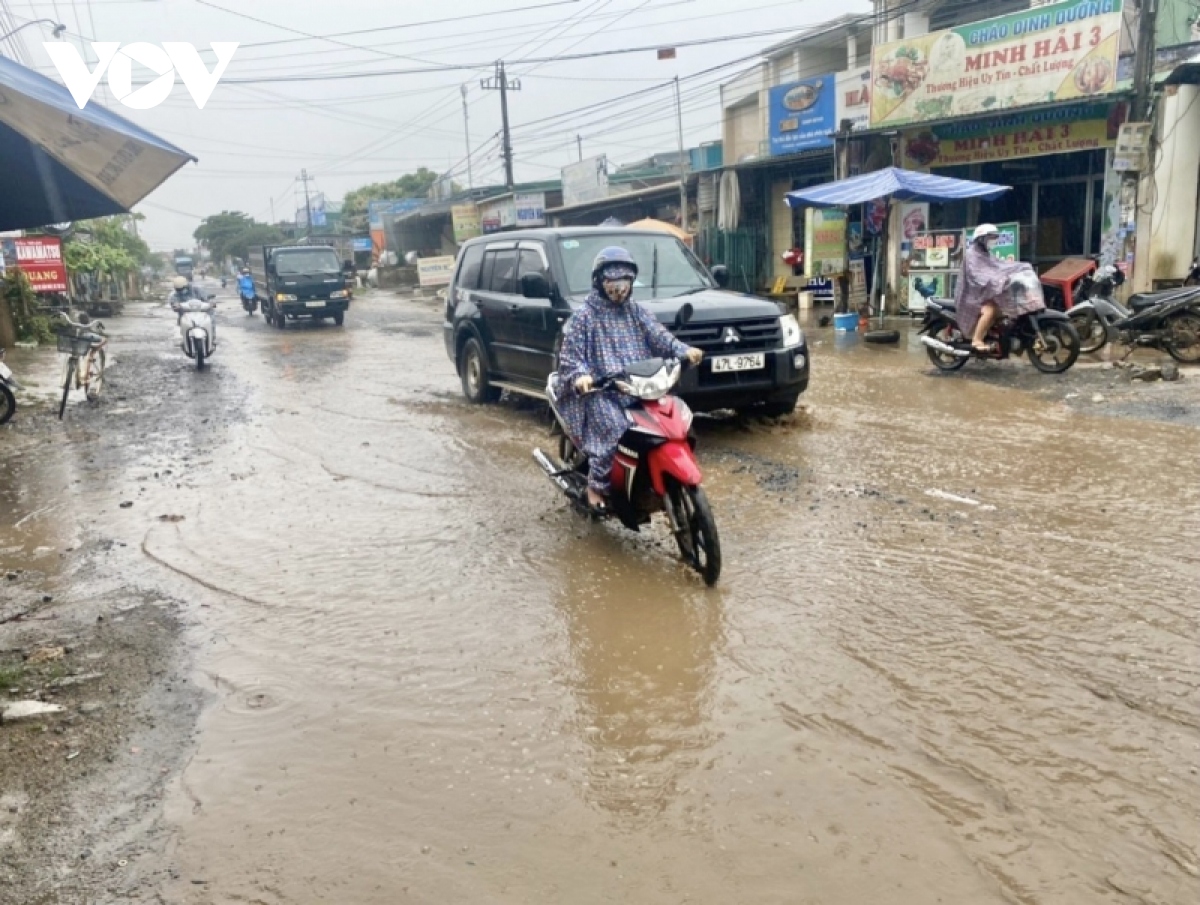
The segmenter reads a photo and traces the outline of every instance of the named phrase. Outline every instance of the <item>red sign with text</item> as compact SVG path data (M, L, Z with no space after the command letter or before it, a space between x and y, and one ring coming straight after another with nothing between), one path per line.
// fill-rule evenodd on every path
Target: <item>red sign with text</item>
M56 237L40 236L42 237L22 238L13 240L15 246L17 265L26 275L34 291L39 293L66 292L68 288L66 267L62 255L62 241Z

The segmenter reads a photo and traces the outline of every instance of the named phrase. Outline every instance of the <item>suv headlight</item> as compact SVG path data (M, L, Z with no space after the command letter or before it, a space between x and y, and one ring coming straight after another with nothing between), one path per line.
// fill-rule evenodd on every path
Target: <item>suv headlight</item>
M801 345L804 341L804 335L795 316L790 314L780 316L780 324L783 340L783 348L792 348Z
M346 290L336 290L330 293L330 299L338 299L347 297L348 294Z
M278 293L276 296L276 302L286 302L297 301L297 296L290 294Z

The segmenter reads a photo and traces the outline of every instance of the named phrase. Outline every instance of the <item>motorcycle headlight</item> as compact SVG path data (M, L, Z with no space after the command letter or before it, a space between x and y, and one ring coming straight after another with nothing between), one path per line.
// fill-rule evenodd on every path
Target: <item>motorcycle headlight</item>
M795 316L790 314L780 316L780 325L782 333L784 348L792 348L801 345L805 339L801 328Z
M276 302L289 302L298 300L296 295L280 293L276 294Z
M331 293L330 296L331 299L339 299L347 297L348 294L346 290L336 290Z

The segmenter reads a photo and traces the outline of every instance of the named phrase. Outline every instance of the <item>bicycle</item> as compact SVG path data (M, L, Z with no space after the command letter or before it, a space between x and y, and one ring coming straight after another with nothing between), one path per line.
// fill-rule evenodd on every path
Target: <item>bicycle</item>
M98 321L93 323L86 314L81 315L81 322L71 321L68 313L60 312L60 317L67 323L67 329L60 330L57 335L58 351L68 355L58 418L63 419L67 399L73 383L76 389L84 389L86 398L91 401L98 399L103 386L106 361L106 351L107 339L103 323Z

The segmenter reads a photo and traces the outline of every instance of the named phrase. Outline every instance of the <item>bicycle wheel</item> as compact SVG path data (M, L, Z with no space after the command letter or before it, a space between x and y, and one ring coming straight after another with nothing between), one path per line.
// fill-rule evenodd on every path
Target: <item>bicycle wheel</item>
M89 358L84 384L86 389L86 396L88 400L93 402L98 399L102 391L105 377L106 353L102 348L94 352Z
M68 359L59 412L59 420L63 418L69 392L70 391L77 367L77 359L73 356Z

